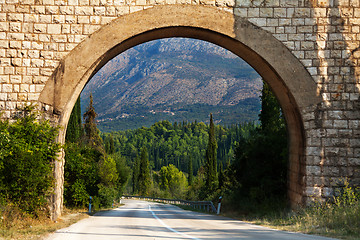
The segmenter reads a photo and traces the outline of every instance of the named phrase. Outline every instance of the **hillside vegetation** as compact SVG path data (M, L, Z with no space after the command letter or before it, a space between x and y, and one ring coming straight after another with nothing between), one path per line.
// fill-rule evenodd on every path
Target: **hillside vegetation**
M124 52L106 64L88 83L82 94L82 107L84 110L91 92L97 101L93 103L98 112L99 129L106 132L139 128L143 126L150 127L153 123L163 120L168 120L172 123L186 121L190 122L195 121L208 122L209 111L217 115L217 123L227 126L256 120L260 109L259 97L262 83L260 76L247 64L241 59L227 50L210 43L193 39L182 39L172 38L153 41L139 45Z

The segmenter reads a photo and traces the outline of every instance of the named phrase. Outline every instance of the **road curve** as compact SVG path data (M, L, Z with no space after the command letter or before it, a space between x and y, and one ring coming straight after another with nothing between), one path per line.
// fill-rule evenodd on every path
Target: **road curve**
M125 205L113 210L96 214L90 217L68 227L57 231L46 238L46 240L75 240L122 239L131 240L136 239L157 240L192 239L196 240L203 239L272 239L280 240L282 239L301 240L325 240L330 238L294 233L279 231L259 226L228 218L188 211L183 210L175 206L150 202L134 200L122 200Z

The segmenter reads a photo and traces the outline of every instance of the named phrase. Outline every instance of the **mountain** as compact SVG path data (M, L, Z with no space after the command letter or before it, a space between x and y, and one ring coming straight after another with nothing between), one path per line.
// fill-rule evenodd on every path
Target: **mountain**
M259 95L262 85L261 77L244 61L229 51L211 43L193 39L171 38L148 42L129 49L111 60L94 75L82 92L82 109L85 110L88 103L88 98L91 92L94 98L94 106L98 114L99 129L103 131L122 130L129 128L135 128L143 126L148 126L157 121L167 119L171 121L208 121L208 114L213 111L215 122L227 125L247 121L257 120L257 116L260 109Z

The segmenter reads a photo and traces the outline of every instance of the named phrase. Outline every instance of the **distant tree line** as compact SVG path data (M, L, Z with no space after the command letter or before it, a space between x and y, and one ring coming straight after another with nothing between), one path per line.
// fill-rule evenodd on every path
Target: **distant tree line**
M201 122L197 122L187 123L189 122L173 123L165 120L157 123L148 128L144 127L134 130L130 130L107 133L103 133L102 137L105 144L105 148L119 154L125 157L129 166L133 166L136 158L140 153L141 148L145 147L148 152L151 169L158 172L162 166L166 166L172 164L180 170L189 174L189 163L191 160L192 174L196 174L200 167L204 166L209 139L209 126ZM234 151L235 147L242 135L246 135L252 129L256 127L253 123L248 124L236 125L230 127L216 126L213 125L213 129L212 144L217 144L217 151L214 152L217 160L217 165L222 164L227 164L234 156Z

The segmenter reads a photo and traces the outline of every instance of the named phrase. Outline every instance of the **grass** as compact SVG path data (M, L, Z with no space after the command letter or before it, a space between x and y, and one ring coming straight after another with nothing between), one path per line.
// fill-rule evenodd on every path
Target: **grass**
M88 214L87 209L65 209L62 216L56 222L52 221L46 216L42 216L36 219L28 216L25 216L19 212L16 208L8 207L2 213L0 219L0 240L19 240L42 239L47 235L54 232L59 229L65 228L77 222L82 219L86 218L90 215L91 216L98 212L107 211L123 205L125 204L117 204L111 208L102 208L92 212L91 214Z
M2 214L0 222L0 240L18 240L41 239L48 234L53 232L59 229L67 227L77 222L78 221L87 217L86 210L75 210L65 209L63 216L56 221L52 221L47 217L43 216L36 219L30 217L22 216L15 211L10 215L8 214Z
M229 211L229 209L223 213L223 215L255 224L286 231L318 235L342 239L346 239L351 240L360 239L360 194L359 189L352 188L347 181L344 181L344 185L336 195L339 195L328 202L316 202L311 206L293 211L288 209L280 208L281 204L277 205L275 204L271 211L266 207L254 212L244 214L244 212Z
M273 213L259 217L260 216L235 217L241 220L249 222L254 224L261 225L276 229L294 232L300 232L304 233L351 240L356 239L360 239L360 202L351 206L338 206L328 203L321 204L296 211L286 211L278 213Z
M295 211L286 207L286 202L279 199L269 199L256 203L252 200L239 198L231 199L231 197L225 197L222 202L221 215L227 217L275 229L292 232L299 232L307 234L317 235L341 239L352 240L360 240L360 188L350 187L348 181L344 180L341 187L335 193L336 197L327 202L314 202L312 205L305 208L300 208ZM189 207L177 205L186 210L198 211Z

